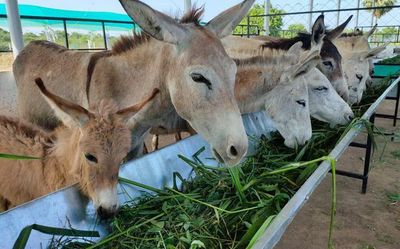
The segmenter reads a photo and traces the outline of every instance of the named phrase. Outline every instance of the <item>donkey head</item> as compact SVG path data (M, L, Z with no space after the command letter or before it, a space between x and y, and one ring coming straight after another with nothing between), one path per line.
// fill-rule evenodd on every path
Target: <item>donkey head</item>
M312 134L312 130L310 117L308 89L305 76L312 70L314 69L320 60L319 51L314 51L308 54L296 64L287 68L283 73L280 79L280 83L269 93L265 105L266 111L270 117L274 120L276 127L280 134L284 137L286 146L293 148L299 145L304 145L306 141L310 139ZM301 50L301 42L294 44L296 50Z
M71 158L71 173L75 175L84 193L88 195L93 201L98 214L102 218L107 218L115 214L119 206L117 192L118 175L120 166L130 149L131 141L130 128L127 124L128 120L158 93L158 89L154 90L151 96L142 102L133 106L120 110L115 102L111 100L102 100L94 110L90 111L76 104L72 103L53 94L46 89L41 79L39 77L35 81L45 99L53 109L56 115L68 129L72 129L76 136L72 139L77 139L76 147L72 153Z
M346 124L353 119L354 115L348 104L338 94L333 87L331 83L323 73L315 68L314 68L304 75L308 87L309 107L310 115L320 121L329 123L333 126L337 124ZM316 53L321 54L320 50L322 49L320 45L312 44L310 51L303 52L300 42L294 45L289 49L288 53L302 57L307 56L309 57Z
M228 165L235 165L246 154L248 142L238 107L234 95L234 88L236 69L235 63L226 53L221 43L220 39L230 34L246 14L255 0L246 0L220 14L204 26L200 25L198 19L190 22L184 19L180 22L174 19L154 10L140 1L128 0L119 0L128 14L147 33L156 39L168 43L172 46L172 52L170 60L171 68L165 80L172 103L180 116L189 122L191 126L211 144L214 154L218 160ZM201 12L196 12L191 16L198 18Z
M333 86L337 92L343 99L347 101L349 96L347 85L342 68L342 58L337 48L332 41L339 37L353 16L351 16L342 24L330 31L327 31L324 22L324 15L320 15L315 22L312 29L311 44L318 44L323 43L320 52L321 60L317 67L326 76Z
M312 117L324 122L330 123L332 127L337 124L346 124L351 121L355 117L349 105L340 97L324 74L322 74L318 69L313 69L310 73L305 76L308 83L309 103L310 114Z
M386 49L386 46L381 46L375 48L368 51L354 52L345 60L343 65L346 70L346 78L347 78L350 97L348 102L350 105L361 102L362 97L363 93L366 87L366 83L369 78L370 69L370 65L369 60L381 52Z

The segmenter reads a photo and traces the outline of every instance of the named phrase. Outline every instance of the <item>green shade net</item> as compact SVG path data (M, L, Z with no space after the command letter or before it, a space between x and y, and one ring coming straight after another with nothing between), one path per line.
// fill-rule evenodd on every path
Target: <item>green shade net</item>
M63 28L63 24L62 20L46 20L45 17L58 18L67 18L72 19L76 18L83 19L87 19L88 21L80 21L68 20L67 23L67 28L86 30L91 31L98 31L101 26L100 22L89 21L94 19L97 20L105 21L105 25L107 29L115 31L126 31L135 29L136 31L140 31L139 27L133 23L132 19L128 15L116 13L108 12L75 11L49 8L31 5L26 5L20 4L19 7L23 27L36 27L40 28L46 26L51 26L55 28ZM0 27L8 30L7 20L4 16L0 20ZM3 2L0 6L0 15L6 15L6 7ZM43 17L43 19L27 19L22 16L28 16ZM130 22L128 23L116 23L112 21Z

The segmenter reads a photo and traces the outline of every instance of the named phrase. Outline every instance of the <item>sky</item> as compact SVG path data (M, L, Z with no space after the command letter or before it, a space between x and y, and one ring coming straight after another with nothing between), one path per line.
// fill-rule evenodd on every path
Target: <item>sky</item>
M37 5L52 8L86 11L104 11L120 13L125 13L118 0L19 0L19 4L26 4ZM198 5L205 5L205 14L202 21L208 21L222 11L240 2L242 0L191 0ZM147 4L154 8L169 14L176 14L183 11L184 0L142 0ZM273 6L285 10L286 12L305 11L309 9L308 0L271 0ZM380 25L400 25L400 9L396 9L385 16L379 21ZM337 0L314 0L314 10L338 9L338 4ZM284 17L284 28L293 23L301 23L308 27L308 15L291 16ZM365 11L360 11L359 25L366 26L371 26L371 14ZM333 28L336 24L336 13L326 13L326 25ZM341 0L341 8L353 8L357 7L357 0ZM340 15L340 22L343 22L351 14L355 14L355 12L342 12ZM355 27L355 16L349 26ZM318 14L314 14L313 19L314 21ZM263 0L257 0L258 3L263 3ZM5 0L0 0L1 3Z

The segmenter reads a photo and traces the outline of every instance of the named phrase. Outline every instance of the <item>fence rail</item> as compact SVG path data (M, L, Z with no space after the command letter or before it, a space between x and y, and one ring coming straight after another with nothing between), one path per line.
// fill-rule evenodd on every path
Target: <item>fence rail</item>
M52 17L25 15L21 15L21 21L59 21L63 35L64 41L58 43L70 49L93 51L104 50L108 49L109 45L109 40L107 34L107 25L132 25L132 29L135 30L139 27L132 21L97 19L74 18L62 17ZM372 28L372 25L366 26L358 26L358 19L359 11L367 11L383 9L388 7L363 7L361 8L354 8L332 9L300 11L271 14L265 15L252 15L247 17L247 24L238 25L233 35L250 37L260 35L264 31L263 26L253 24L253 22L260 23L260 18L273 17L298 17L302 15L309 15L310 20L313 14L337 13L338 20L341 13L355 14L353 12L357 15L354 30L366 31ZM83 25L89 25L99 24L99 28L96 32L101 33L102 39L102 44L93 48L87 46L87 48L77 47L71 46L70 34L71 26ZM400 43L400 25L380 25L375 33L371 37L370 42L375 44L388 43ZM274 31L273 36L289 38L297 35L298 30L295 30L281 29ZM0 52L11 52L10 43L5 50L5 46L0 46ZM8 15L0 14L0 20L6 19ZM400 5L389 6L393 9L400 9ZM386 32L382 32L383 28L387 28ZM75 24L70 22L79 22L79 24Z
M248 15L246 24L242 25L241 26L234 35L251 37L264 33L264 25L260 25L260 23L264 23L265 18L269 17L269 19L276 17L289 18L293 19L296 16L300 21L298 23L304 22L304 15L307 15L308 19L312 19L313 15L331 13L337 13L335 20L339 21L341 15L356 15L353 19L355 23L351 29L355 31L357 30L365 31L371 29L374 25L359 25L360 11L371 11L392 8L391 13L400 10L400 5L396 5L392 6L369 7L349 8L323 9L317 10L301 11L297 11L269 14ZM400 43L400 25L379 25L377 30L371 37L369 42L377 44L386 43ZM292 30L279 28L269 35L287 38L295 36L301 30ZM385 28L392 28L392 30L388 29L384 32L381 30ZM396 12L395 18L400 17L399 13ZM372 15L372 12L367 14ZM253 27L258 25L258 28ZM272 26L270 24L270 31ZM400 22L399 20L396 24Z
M95 23L99 24L103 39L103 46L99 48L79 48L74 50L91 50L95 51L100 50L104 50L108 49L108 44L106 30L107 24L119 24L132 25L132 29L135 30L139 27L132 21L111 20L103 19L88 19L84 18L52 17L38 16L24 15L20 15L21 21L30 21L34 20L41 21L58 21L62 24L62 28L64 35L64 46L70 49L70 43L68 29L68 22L77 22L82 23L81 25L89 24L93 25ZM0 19L7 19L7 15L3 14L0 14ZM0 52L12 52L11 49L6 50L4 49L0 49Z

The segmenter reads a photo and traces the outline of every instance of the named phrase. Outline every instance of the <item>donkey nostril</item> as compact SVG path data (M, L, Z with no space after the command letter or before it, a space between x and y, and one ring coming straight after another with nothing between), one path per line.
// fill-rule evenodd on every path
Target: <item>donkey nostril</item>
M361 74L356 74L357 79L360 81L364 78L363 77Z
M111 211L110 211L106 209L101 206L97 209L97 212L98 216L102 219L107 219L112 218L115 214L115 212Z
M231 146L230 149L230 154L235 157L238 156L238 152L234 146Z

